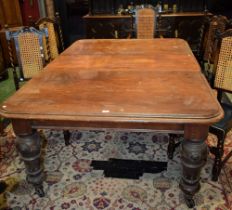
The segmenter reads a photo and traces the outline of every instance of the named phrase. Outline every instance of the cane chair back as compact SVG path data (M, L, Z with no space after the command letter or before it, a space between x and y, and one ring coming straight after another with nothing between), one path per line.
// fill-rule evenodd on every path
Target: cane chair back
M214 124L209 127L209 132L217 136L217 145L210 145L209 148L210 152L215 156L212 171L212 180L217 181L220 174L222 168L226 163L232 156L232 150L227 152L224 156L224 144L226 137L227 133L232 129L232 103L227 101L222 93L226 91L227 92L232 93L232 29L230 29L221 34L220 37L217 37L217 43L220 47L219 55L218 57L218 61L215 61L216 70L215 83L215 87L218 91L218 95L217 97L224 111L224 117L218 122ZM169 143L168 148L168 157L172 160L175 149L179 144L175 142L175 135L170 135Z
M19 82L22 81L27 80L33 77L40 72L43 68L45 64L43 44L42 41L43 36L47 36L47 30L39 31L32 27L25 27L15 32L6 31L6 37L8 41L8 45L10 60L13 62L13 59L11 59L12 53L10 43L12 39L14 43L16 48L16 53L19 65L20 69L19 67L20 72L16 74L16 70L14 64L12 63L11 65L14 69L15 85L17 90L19 87Z
M43 42L45 50L45 58L47 61L55 59L59 54L61 52L64 50L64 46L63 39L62 31L60 25L59 16L60 15L56 14L56 18L57 19L53 20L49 18L42 18L36 22L36 26L41 30L42 29L47 28L48 32L48 42L49 46L47 46L46 39L44 36L43 41ZM50 51L51 58L49 58L48 48Z
M48 33L48 37L47 42L45 37L43 37L43 43L45 50L45 57L46 61L50 62L50 60L52 60L56 58L64 49L64 45L62 29L61 29L59 13L56 13L55 16L55 20L54 20L50 18L42 18L36 22L36 26L40 29L46 29L47 27ZM69 130L63 130L64 139L65 141L65 145L69 145L70 143L70 138L71 134Z
M152 39L154 38L156 21L156 13L154 9L152 8L138 8L136 11L136 28L137 38L140 39Z
M209 82L211 86L213 86L215 73L215 61L217 61L218 57L219 50L218 46L218 39L216 39L217 34L219 34L223 33L226 29L228 22L227 18L224 16L214 16L211 20L209 24L208 30L205 37L203 49L204 53L203 58L203 70L205 75Z
M223 90L230 91L232 91L232 29L229 29L231 30L227 30L222 36L222 38L221 45L216 70L215 81L215 85L214 83L215 88L219 88Z
M43 43L45 51L45 57L46 61L49 61L49 59L53 60L54 59L59 55L58 48L58 43L57 36L55 32L55 28L53 20L46 18L42 18L36 23L37 27L41 30L42 29L47 28L48 32L48 39L49 45L48 47L46 43L46 39L47 38L43 37ZM49 47L50 51L51 58L49 58L48 54L48 49Z
M218 92L218 99L224 111L224 118L218 122L211 126L210 125L209 131L217 136L218 141L216 147L210 147L210 151L215 155L215 159L212 174L213 180L217 180L220 173L221 169L226 162L232 155L232 150L223 160L224 147L224 143L226 135L232 128L232 106L230 102L225 101L225 97L223 97L223 92L227 92L232 93L232 29L225 31L222 35L221 33L219 41L220 49L217 63L216 68L215 80L214 85Z

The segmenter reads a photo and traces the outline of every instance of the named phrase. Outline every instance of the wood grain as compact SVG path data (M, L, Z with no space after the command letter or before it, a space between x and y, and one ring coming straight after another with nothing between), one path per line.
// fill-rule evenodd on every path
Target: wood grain
M110 121L114 122L121 121L159 122L180 123L192 122L199 123L211 123L217 121L222 115L221 108L204 78L194 57L185 41L178 39L156 39L154 40L83 40L75 43L45 68L43 72L29 82L12 97L3 104L0 111L3 116L13 118L28 119L35 119L95 121Z

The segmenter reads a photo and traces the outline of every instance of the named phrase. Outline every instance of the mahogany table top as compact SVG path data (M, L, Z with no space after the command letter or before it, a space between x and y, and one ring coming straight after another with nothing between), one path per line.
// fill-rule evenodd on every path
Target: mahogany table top
M164 39L142 40L135 39L133 40L84 40L76 42L63 52L60 56L45 67L43 72L32 79L11 97L1 105L0 114L6 117L14 119L64 120L77 121L81 120L84 121L137 122L158 123L199 123L210 124L219 120L223 114L222 110L204 77L201 72L198 64L186 42L180 39Z

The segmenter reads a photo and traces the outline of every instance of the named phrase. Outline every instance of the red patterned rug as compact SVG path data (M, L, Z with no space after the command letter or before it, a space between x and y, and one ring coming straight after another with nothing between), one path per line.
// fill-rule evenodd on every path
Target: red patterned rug
M72 131L71 146L65 146L62 133L59 131L43 130L45 138L43 152L45 156L44 161L46 176L44 187L46 194L45 198L39 198L34 192L33 187L25 181L25 174L24 165L20 159L15 149L15 138L10 128L8 128L7 135L0 138L0 179L8 182L16 186L8 189L5 193L5 200L0 197L1 206L7 206L11 209L15 210L26 209L34 210L43 209L50 209L91 210L98 209L115 210L119 209L128 210L181 210L188 209L183 200L183 196L179 189L178 185L180 177L180 160L179 149L176 150L174 159L171 161L167 159L166 153L168 141L168 135L152 133L137 133L105 131ZM211 182L211 171L213 160L210 155L208 161L201 174L201 191L195 196L196 206L194 209L201 210L229 210L232 204L232 159L227 163L223 169L218 182ZM145 174L138 180L112 178L105 178L102 171L94 170L90 165L92 160L106 160L110 158L137 159L163 161L168 161L168 170L155 174ZM232 132L230 132L226 138L225 154L232 148ZM215 137L209 134L208 141L211 145L215 143Z

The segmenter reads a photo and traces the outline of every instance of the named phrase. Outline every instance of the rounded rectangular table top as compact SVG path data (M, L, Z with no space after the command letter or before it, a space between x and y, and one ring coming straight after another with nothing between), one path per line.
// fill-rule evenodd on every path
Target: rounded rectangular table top
M187 122L192 123L213 123L222 117L223 113L220 106L199 69L199 67L188 46L183 40L177 39L159 39L155 40L123 40L119 41L111 40L84 40L75 43L45 68L43 72L31 80L3 104L1 106L0 112L3 116L11 118L30 119L34 119L98 121L129 121L183 123ZM119 43L122 47L122 51L119 50ZM105 43L112 44L110 48ZM178 44L177 51L173 50ZM180 60L185 57L187 60ZM132 51L134 45L135 51Z

